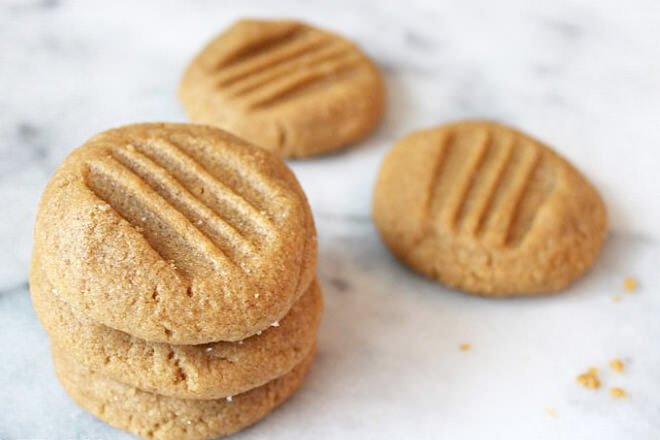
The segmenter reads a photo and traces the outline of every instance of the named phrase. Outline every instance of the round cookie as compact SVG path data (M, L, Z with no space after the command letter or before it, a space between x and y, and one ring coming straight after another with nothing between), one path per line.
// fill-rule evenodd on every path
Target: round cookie
M292 172L275 156L216 128L186 124L152 124L131 125L103 132L73 152L58 169L46 187L39 206L35 230L34 255L39 254L44 271L59 294L81 314L108 326L147 340L177 344L194 344L245 339L283 317L312 281L315 269L317 246L312 216L305 196Z
M374 128L383 114L385 103L384 83L381 75L375 66L356 45L337 35L296 21L278 20L240 20L211 41L193 60L185 72L179 88L179 99L192 121L219 126L283 157L303 157L316 155L341 148L363 137Z
M376 182L373 203L373 217L383 239L392 252L412 268L449 286L475 293L491 295L522 295L556 291L566 286L592 266L607 234L607 214L605 205L596 190L571 164L537 140L511 128L492 122L467 121L416 132L399 141L384 160Z
M258 421L292 395L301 385L314 359L314 349L291 372L262 386L231 398L211 400L190 400L161 396L143 391L111 380L76 363L69 355L54 348L52 352L56 375L67 393L79 406L110 425L147 439L164 440L202 440L227 435L240 430Z
M266 329L262 333L238 342L222 342L200 345L175 345L145 341L77 315L55 292L39 267L32 267L30 285L33 306L40 320L49 334L54 345L62 348L80 364L122 383L159 394L189 399L215 399L241 393L259 386L288 372L308 354L314 344L322 313L322 297L319 283L315 280L306 292L294 305L288 314L274 327Z

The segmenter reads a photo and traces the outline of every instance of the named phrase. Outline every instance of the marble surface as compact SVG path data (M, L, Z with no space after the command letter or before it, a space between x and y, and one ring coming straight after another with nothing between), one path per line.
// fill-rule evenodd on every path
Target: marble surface
M306 385L289 403L236 439L344 438L415 439L540 438L654 439L660 437L660 272L660 191L657 118L660 113L660 4L657 0L618 2L613 0L532 2L522 0L447 2L412 0L404 2L367 0L309 1L133 1L0 0L0 347L0 439L104 439L131 438L92 418L72 404L54 379L46 337L31 308L27 290L27 271L35 206L47 179L64 156L99 130L136 121L184 121L174 91L185 63L200 46L226 24L241 16L294 16L341 32L357 41L381 65L387 80L389 108L382 126L353 149L324 158L291 163L309 197L317 222L320 250L319 276L326 292L326 311L320 334L320 353ZM600 189L610 208L611 233L600 260L588 276L560 295L526 300L489 300L449 291L410 272L395 261L383 247L369 218L370 194L380 160L395 140L411 130L465 117L493 118L518 126L548 142L577 165ZM592 365L602 369L603 388L595 392L576 386L576 375ZM635 293L622 294L622 279L633 274L641 285ZM627 370L622 376L606 367L613 357L623 358ZM607 394L610 386L622 386L630 396L617 401ZM457 349L465 341L473 346L467 353Z

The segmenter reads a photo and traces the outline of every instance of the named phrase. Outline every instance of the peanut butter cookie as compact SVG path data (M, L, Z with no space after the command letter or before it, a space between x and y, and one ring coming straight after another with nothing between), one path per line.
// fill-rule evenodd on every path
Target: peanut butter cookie
M192 121L215 125L238 135L283 157L302 157L316 155L343 147L361 138L373 129L382 116L385 98L383 79L374 64L352 43L337 35L299 22L282 20L240 20L209 43L193 60L185 72L179 88L179 98Z
M56 374L69 396L80 406L95 416L113 426L147 439L164 440L202 440L230 434L257 422L292 395L301 385L314 358L314 349L289 373L262 386L230 398L211 400L180 399L153 394L114 381L78 364L68 354L53 347L52 353Z
M174 345L145 341L97 323L83 316L76 315L71 307L61 299L38 267L32 267L30 286L32 301L37 315L51 337L53 344L66 350L77 362L119 382L158 394L182 398L215 399L241 393L259 386L288 372L306 356L314 344L322 313L322 297L319 284L315 280L284 318L259 334L237 342L221 342L199 345Z
M472 121L452 123L438 128L416 132L399 141L384 160L376 183L373 204L373 217L384 241L394 254L414 269L449 286L475 293L491 295L524 295L560 290L592 267L607 233L607 214L605 205L596 190L571 164L540 142L523 133L497 123Z
M155 123L126 126L100 133L74 152L60 166L44 191L36 217L34 253L54 290L80 314L105 325L149 341L177 344L197 344L244 339L280 320L307 289L314 276L317 249L315 230L307 200L292 172L274 155L213 127Z

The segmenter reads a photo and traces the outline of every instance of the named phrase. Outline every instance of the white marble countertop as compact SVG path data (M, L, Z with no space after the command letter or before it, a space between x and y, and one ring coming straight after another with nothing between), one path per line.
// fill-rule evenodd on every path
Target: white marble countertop
M305 386L292 400L261 423L235 437L240 439L345 438L401 439L555 438L652 439L660 438L660 178L660 129L660 4L656 0L621 2L611 0L534 2L524 0L463 2L350 0L332 1L134 1L0 0L0 322L0 439L102 439L131 438L96 420L72 404L53 377L46 336L31 309L26 282L35 207L46 180L65 155L101 129L138 121L181 121L185 119L174 94L184 64L202 44L229 22L241 16L292 16L342 32L356 41L382 66L388 84L389 110L379 129L357 147L340 154L291 164L308 194L317 222L320 250L319 275L326 294L326 310L320 334L320 354ZM397 138L412 130L464 117L494 118L519 127L546 141L574 162L599 187L611 211L611 236L595 269L566 292L556 296L522 300L489 300L449 291L410 272L395 261L383 247L368 216L372 187L380 160ZM576 385L576 375L592 365L602 369L603 388L595 392ZM622 281L626 275L634 275L641 285L635 293L623 294ZM627 369L623 376L606 368L610 358L623 358ZM607 394L609 386L623 386L630 398L617 401ZM463 341L472 344L470 352L457 349Z

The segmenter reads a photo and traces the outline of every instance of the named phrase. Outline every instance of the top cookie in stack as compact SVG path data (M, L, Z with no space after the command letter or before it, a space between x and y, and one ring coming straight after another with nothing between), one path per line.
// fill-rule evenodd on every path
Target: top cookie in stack
M297 390L313 360L322 307L321 288L314 279L317 251L315 229L307 200L294 175L277 157L215 128L182 124L138 124L100 133L70 155L59 168L45 190L37 216L30 282L34 308L52 340L53 359L59 380L77 403L108 423L146 438L195 440L229 434L258 420Z
M269 153L215 128L180 124L139 124L101 133L70 155L49 183L40 203L35 231L35 255L39 255L45 273L61 297L79 312L100 323L149 341L188 344L241 340L262 330L283 317L312 281L317 257L313 220L304 194L293 174L281 161Z

